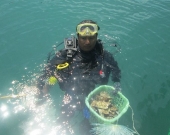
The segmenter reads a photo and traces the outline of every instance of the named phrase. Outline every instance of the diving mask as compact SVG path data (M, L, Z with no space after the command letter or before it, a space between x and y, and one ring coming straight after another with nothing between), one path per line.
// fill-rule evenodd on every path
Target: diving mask
M77 27L77 33L81 35L82 36L92 36L98 32L98 26L95 24L89 23L85 23L83 24L79 24Z

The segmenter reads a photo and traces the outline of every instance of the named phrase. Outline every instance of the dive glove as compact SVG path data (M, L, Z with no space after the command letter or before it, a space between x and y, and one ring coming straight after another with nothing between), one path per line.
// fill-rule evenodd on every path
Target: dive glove
M114 84L115 92L113 93L121 92L122 89L121 88L120 82L115 82Z

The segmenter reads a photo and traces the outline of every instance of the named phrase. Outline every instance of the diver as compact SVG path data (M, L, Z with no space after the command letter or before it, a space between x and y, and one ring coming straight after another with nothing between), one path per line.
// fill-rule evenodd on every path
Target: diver
M65 92L63 99L63 103L61 107L61 119L67 120L71 118L77 110L82 111L82 114L85 106L85 97L98 85L107 85L110 75L114 86L117 90L121 90L120 84L121 72L119 68L117 63L110 52L104 50L103 45L100 39L97 39L100 28L97 23L91 20L84 20L77 25L76 30L77 34L77 38L74 37L70 38L66 38L64 41L65 48L57 52L53 58L49 60L45 68L42 76L40 76L37 82L37 86L40 91L42 96L48 95L49 89L49 84L47 80L51 77L58 80L59 87ZM89 117L85 116L85 124L79 125L82 127L81 130L82 135L89 135L90 125L88 122L88 118Z

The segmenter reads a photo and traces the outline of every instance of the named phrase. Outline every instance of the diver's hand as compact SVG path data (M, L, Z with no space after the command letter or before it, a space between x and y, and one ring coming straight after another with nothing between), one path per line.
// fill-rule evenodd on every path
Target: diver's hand
M37 100L35 104L38 105L42 105L43 104L51 97L49 93L50 85L46 84L43 86L43 89L39 90L39 95L38 93L36 97L37 99Z
M115 94L119 92L121 92L122 88L121 87L120 82L115 82L114 85L115 90L114 91Z
M51 97L50 94L46 94L44 95L39 95L36 100L35 103L37 106L43 105L47 100Z

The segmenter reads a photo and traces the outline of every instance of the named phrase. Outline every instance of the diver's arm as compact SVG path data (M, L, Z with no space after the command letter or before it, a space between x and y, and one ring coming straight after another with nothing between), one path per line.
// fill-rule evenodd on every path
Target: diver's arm
M59 80L60 78L59 79L57 75L56 77L56 69L57 65L62 63L67 60L65 60L66 51L60 50L60 51L56 53L54 57L48 62L43 71L41 76L37 79L37 87L40 91L40 93L42 96L48 93L49 93L50 85L48 83L48 79L53 76L54 77Z
M105 52L105 57L107 62L110 66L109 65L111 72L111 79L114 84L112 85L115 87L116 91L121 91L120 78L121 80L121 70L119 69L117 61L114 60L114 58L111 53L107 52Z
M113 67L112 69L111 67L112 77L112 81L115 82L120 82L121 76L121 71L118 66L118 63L113 59L112 63L111 63Z
M50 90L50 85L49 85L46 83L43 87L42 91L43 95L48 95Z
M43 98L43 96L48 94L49 93L50 85L48 83L48 79L52 76L54 76L55 68L56 66L51 62L47 63L47 64L41 74L36 81L36 86L39 91L39 95L38 96L39 98Z
M39 75L41 76L37 79L36 84L36 86L39 91L38 95L37 93L37 98L36 105L41 105L48 99L50 95L49 96L50 86L48 83L48 80L51 75L52 75L54 71L53 72L53 67L49 62L44 69L42 73L42 75Z
M47 84L47 79L49 78L48 73L47 75L45 71L44 70L44 74L43 74L37 79L36 86L39 91L38 95L37 96L38 99L37 104L40 104L44 102L45 100L44 96L45 97L47 95L49 95L50 86Z
M120 82L121 74L121 70L119 69L117 61L115 61L115 60L111 53L105 50L104 53L104 60L106 61L106 65L107 63L110 68L111 72L111 76L112 74L111 79L113 82Z
M114 85L113 85L115 89L115 92L117 92L122 90L120 82L121 75L121 71L118 66L117 62L113 59L113 62L112 63L114 68L112 70L112 80L114 83Z

